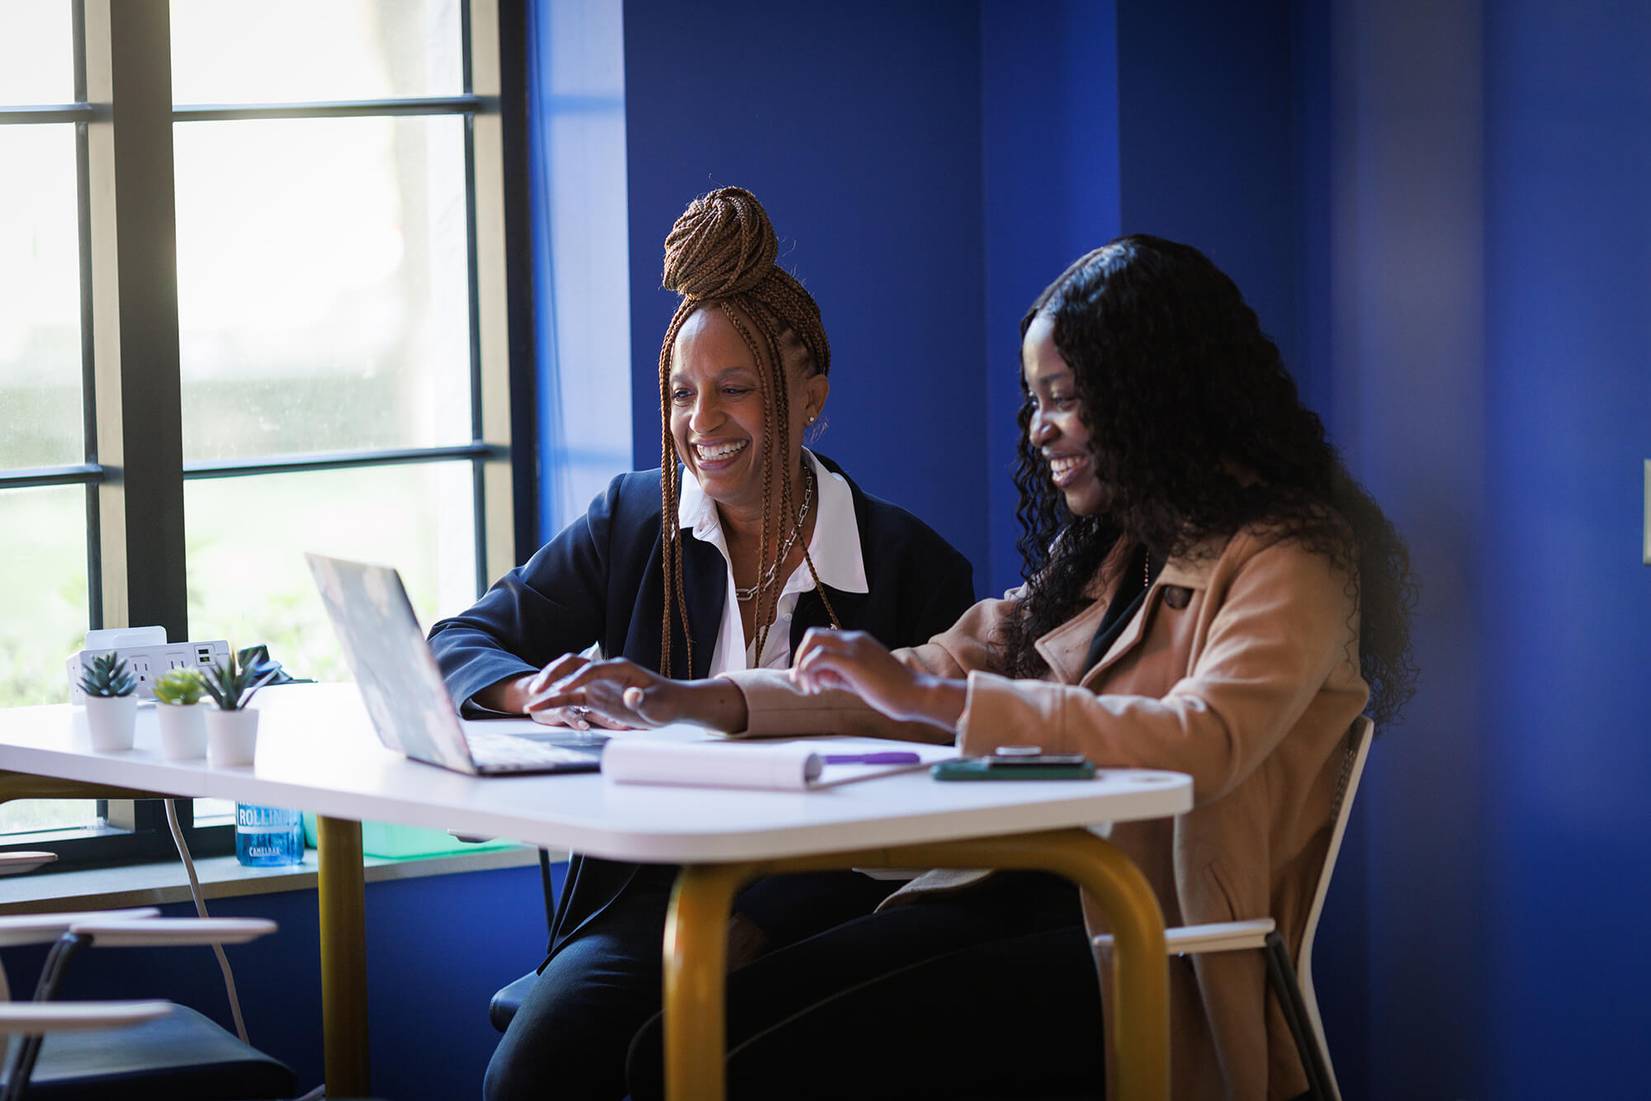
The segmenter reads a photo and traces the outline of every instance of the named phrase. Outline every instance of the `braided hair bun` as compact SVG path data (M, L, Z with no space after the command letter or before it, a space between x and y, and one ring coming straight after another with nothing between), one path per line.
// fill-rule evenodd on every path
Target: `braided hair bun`
M778 239L767 213L753 194L741 187L724 187L693 200L675 223L665 241L663 287L690 301L727 298L752 291L777 271Z
M763 515L758 547L759 576L772 578L781 553L782 525L800 514L790 422L791 386L783 350L795 340L806 350L808 375L829 373L830 349L817 303L799 281L776 263L779 243L773 226L757 197L743 188L725 187L695 198L676 221L665 241L662 286L681 298L663 338L659 358L661 433L661 504L663 608L659 670L667 675L697 675L682 572L682 543L677 516L681 473L671 431L670 375L674 343L684 323L698 310L715 310L725 317L744 343L759 374L763 405ZM756 651L762 653L777 607L780 585L762 582L755 600ZM676 641L685 650L686 670L681 673L672 660ZM836 617L822 591L821 597L835 626ZM805 544L804 561L812 573L814 567ZM681 631L673 630L673 615Z

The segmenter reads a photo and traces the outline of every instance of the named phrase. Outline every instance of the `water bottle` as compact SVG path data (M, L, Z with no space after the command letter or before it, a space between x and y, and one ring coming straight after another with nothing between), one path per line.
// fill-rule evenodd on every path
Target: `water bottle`
M236 803L236 856L241 864L249 866L274 866L298 864L303 860L304 840L300 811L294 810Z

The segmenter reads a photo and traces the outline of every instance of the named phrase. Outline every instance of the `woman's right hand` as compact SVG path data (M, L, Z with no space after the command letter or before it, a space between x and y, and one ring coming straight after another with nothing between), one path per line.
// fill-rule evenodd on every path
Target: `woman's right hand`
M588 708L593 720L600 718L614 724L644 728L684 722L730 732L745 728L746 710L743 696L733 684L724 680L678 681L665 678L627 659L618 658L592 662L578 655L568 655L546 666L530 684L533 695L530 708Z
M545 687L589 663L590 659L582 655L570 654L551 662L538 672L521 677L521 711L538 722L547 725L561 725L585 732L593 728L612 730L636 729L639 724L615 721L586 706L553 707L542 700Z
M481 707L503 714L527 715L543 725L562 726L586 732L593 727L603 729L626 729L585 708L553 708L540 706L534 699L536 692L534 685L542 676L543 670L524 674L495 683L474 696L474 702Z

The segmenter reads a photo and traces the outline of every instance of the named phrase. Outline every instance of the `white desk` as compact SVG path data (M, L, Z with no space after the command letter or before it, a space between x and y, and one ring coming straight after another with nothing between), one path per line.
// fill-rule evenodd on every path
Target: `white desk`
M667 1068L676 1082L695 1077L710 1096L721 1093L722 1013L671 1013L672 995L720 1004L727 905L746 877L789 868L864 866L1042 867L1070 876L1096 896L1121 928L1140 923L1141 945L1119 946L1120 998L1138 984L1163 1005L1165 977L1161 915L1140 873L1098 837L1072 827L1177 814L1191 807L1191 780L1175 772L1107 771L1094 781L942 784L917 771L815 791L794 793L613 785L594 774L478 779L407 760L378 744L353 685L268 688L256 698L263 717L254 767L210 770L203 761L169 762L160 758L154 712L141 709L135 749L110 755L91 751L83 711L65 705L0 711L0 770L145 792L300 807L322 816L320 864L324 1010L329 1094L367 1094L365 953L358 822L378 820L504 837L626 861L684 863L667 943ZM1156 1093L1167 1077L1166 1010L1113 1015L1120 1086ZM1137 1076L1134 1064L1160 1061L1164 1067ZM704 732L677 730L646 736L699 737Z

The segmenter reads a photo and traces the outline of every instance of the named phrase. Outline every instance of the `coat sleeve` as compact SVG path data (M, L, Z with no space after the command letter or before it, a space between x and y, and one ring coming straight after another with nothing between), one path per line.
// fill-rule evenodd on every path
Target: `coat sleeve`
M451 695L463 710L478 710L471 701L476 693L503 680L536 670L562 654L581 651L603 637L610 548L610 524L622 488L622 476L593 501L585 516L572 523L521 566L502 576L476 604L462 614L437 622L430 632L430 644Z
M1217 800L1247 778L1296 724L1333 675L1363 705L1366 690L1357 670L1356 619L1346 576L1293 540L1265 544L1239 563L1210 621L1207 635L1190 671L1161 698L1097 694L1082 686L1043 681L1013 680L979 668L969 671L966 706L959 727L959 744L969 755L986 753L1031 731L1047 752L1081 752L1101 766L1159 768L1191 774L1196 804Z
M842 734L944 744L953 740L948 733L930 724L893 720L867 705L851 692L836 690L809 696L797 690L784 670L757 669L722 674L742 690L749 718L743 735L757 737L797 735ZM981 601L968 609L950 628L921 646L894 650L894 657L915 670L956 679L974 670L990 668L992 631L1018 595L1014 590L1003 599Z

